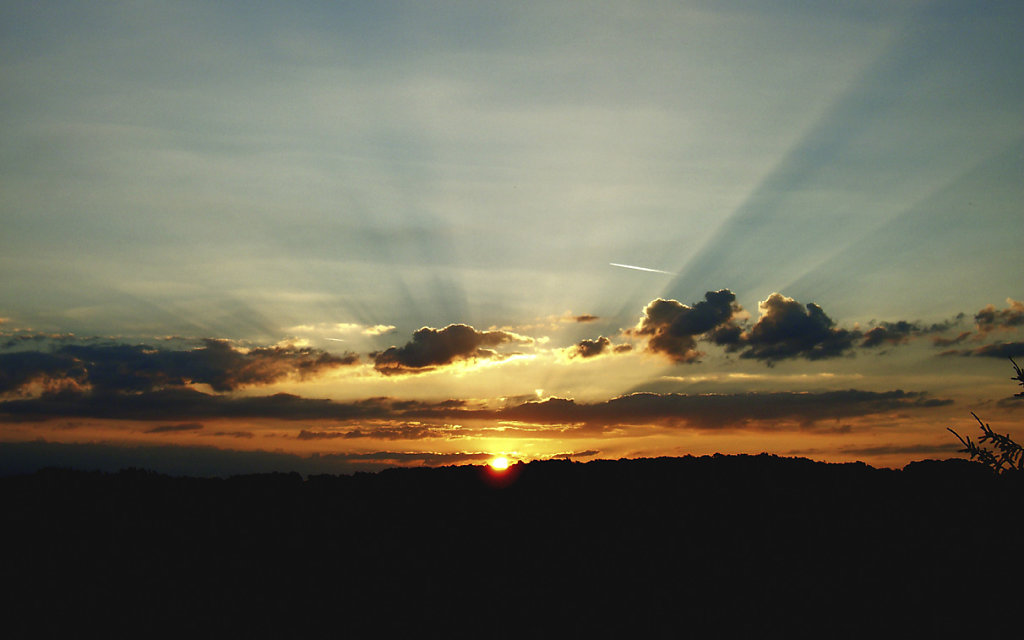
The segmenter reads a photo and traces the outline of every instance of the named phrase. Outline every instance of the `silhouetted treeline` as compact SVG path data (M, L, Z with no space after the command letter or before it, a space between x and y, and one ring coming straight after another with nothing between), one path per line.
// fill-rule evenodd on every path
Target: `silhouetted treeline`
M962 630L984 635L1015 616L1024 565L1020 558L1024 487L1018 479L994 476L981 465L960 460L916 462L901 471L762 455L581 462L553 461L515 465L501 479L481 467L400 469L350 476L251 475L220 479L170 477L139 470L108 474L53 470L0 479L5 547L4 579L17 593L5 602L7 624L20 633L92 628L144 637L172 630L183 633L321 632L332 637L398 631L447 636L457 631L503 635L550 633L618 635L657 632L757 635L771 629L834 637L913 630L922 634Z

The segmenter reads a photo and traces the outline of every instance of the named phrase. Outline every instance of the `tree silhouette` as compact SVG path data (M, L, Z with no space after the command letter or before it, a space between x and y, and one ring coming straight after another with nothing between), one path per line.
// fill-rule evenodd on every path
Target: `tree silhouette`
M997 473L1014 472L1024 471L1024 447L1013 440L1010 436L996 433L973 412L971 412L983 431L976 444L967 436L963 437L950 427L946 428L958 438L965 448L959 451L969 454L971 459L979 461ZM1016 373L1011 379L1017 381L1024 388L1024 371L1010 358ZM991 443L994 449L983 447L983 443ZM1014 394L1018 397L1024 397L1024 391Z

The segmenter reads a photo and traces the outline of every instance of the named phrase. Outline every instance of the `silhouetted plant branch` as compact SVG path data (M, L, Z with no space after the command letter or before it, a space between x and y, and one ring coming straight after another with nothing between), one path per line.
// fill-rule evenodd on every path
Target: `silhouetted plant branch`
M1008 434L1004 435L996 433L973 412L972 412L982 431L977 444L972 441L970 436L962 437L952 428L947 428L965 446L960 451L969 454L971 459L980 462L999 474L1009 471L1024 471L1024 447L1014 441ZM1011 379L1016 380L1024 388L1024 370L1010 357L1016 373ZM994 450L979 446L985 443L990 443L994 446ZM1016 396L1024 397L1024 391L1016 394Z
M1015 376L1010 379L1017 380L1022 387L1024 387L1024 370L1019 366L1016 363L1011 357L1010 360L1014 367L1016 372ZM1024 397L1024 391L1015 394L1015 396L1020 397Z

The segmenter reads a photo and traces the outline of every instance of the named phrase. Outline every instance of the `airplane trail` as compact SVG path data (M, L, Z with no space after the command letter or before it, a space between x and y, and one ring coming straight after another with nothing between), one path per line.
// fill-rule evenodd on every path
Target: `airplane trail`
M669 275L677 275L676 273L655 269L631 265L622 264L616 263L609 263L609 265L624 268L642 271L647 272L659 273Z

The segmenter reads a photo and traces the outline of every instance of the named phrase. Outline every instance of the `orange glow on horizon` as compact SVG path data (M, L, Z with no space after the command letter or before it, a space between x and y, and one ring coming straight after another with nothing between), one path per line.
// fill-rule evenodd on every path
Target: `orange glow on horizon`
M509 465L509 461L507 457L502 456L498 456L493 459L489 462L489 466L496 471L505 471Z

